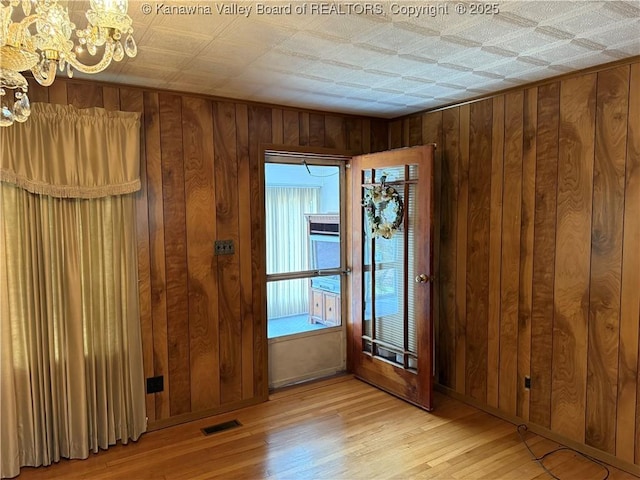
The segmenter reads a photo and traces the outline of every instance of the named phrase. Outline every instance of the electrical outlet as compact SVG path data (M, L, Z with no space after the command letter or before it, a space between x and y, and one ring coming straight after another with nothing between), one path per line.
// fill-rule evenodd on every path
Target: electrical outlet
M524 379L524 386L527 390L531 388L531 379L529 376L525 376Z
M157 376L155 377L150 377L146 379L146 393L149 394L161 392L164 390L163 385L163 376Z
M215 255L231 255L235 253L235 249L233 240L215 240Z

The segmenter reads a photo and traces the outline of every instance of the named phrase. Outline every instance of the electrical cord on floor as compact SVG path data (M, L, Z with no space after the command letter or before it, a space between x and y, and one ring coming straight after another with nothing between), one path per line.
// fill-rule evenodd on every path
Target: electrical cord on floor
M552 473L544 464L544 459L555 453L565 450L571 451L596 464L603 468L606 472L606 473L602 480L607 480L610 474L609 468L601 462L587 455L568 447L563 446L550 451L538 457L534 453L523 436L523 432L529 430L525 424L521 424L516 427L521 440L529 452L533 460L537 462L546 473L556 480L562 480Z

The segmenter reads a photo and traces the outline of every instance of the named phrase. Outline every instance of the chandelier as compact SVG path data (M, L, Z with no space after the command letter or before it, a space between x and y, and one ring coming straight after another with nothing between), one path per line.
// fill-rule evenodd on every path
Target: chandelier
M66 71L68 77L72 77L74 69L87 74L95 74L107 68L112 60L119 61L126 55L133 58L138 50L133 38L132 20L127 14L128 0L90 0L90 7L86 12L87 26L83 29L77 29L70 19L67 7L57 0L0 0L0 97L1 103L0 126L9 126L16 122L25 122L30 114L30 103L27 95L28 84L21 72L30 71L37 82L44 86L51 86L58 71ZM79 58L87 56L95 61L85 64Z

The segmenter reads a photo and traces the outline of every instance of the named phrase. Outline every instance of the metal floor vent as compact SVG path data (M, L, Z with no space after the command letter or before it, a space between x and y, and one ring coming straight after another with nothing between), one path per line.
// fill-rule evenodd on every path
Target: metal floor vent
M242 425L239 421L234 419L234 420L229 421L203 428L202 431L204 435L209 435L223 431L238 427Z

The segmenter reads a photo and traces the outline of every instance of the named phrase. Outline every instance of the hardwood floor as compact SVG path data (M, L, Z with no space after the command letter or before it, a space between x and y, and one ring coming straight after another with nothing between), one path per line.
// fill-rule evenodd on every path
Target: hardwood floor
M91 456L86 460L65 460L46 468L23 468L18 479L208 479L221 478L334 479L383 478L476 479L509 479L526 480L551 478L531 458L513 425L448 397L436 395L436 411L428 413L350 377L346 376L279 391L271 395L269 402L222 415L145 434L136 444L120 445ZM605 470L570 452L561 452L548 458L544 464L560 479L603 479ZM558 444L527 432L526 437L533 451L539 456L555 448ZM202 428L237 418L242 426L208 436L203 435ZM611 480L629 480L637 478L609 466Z

